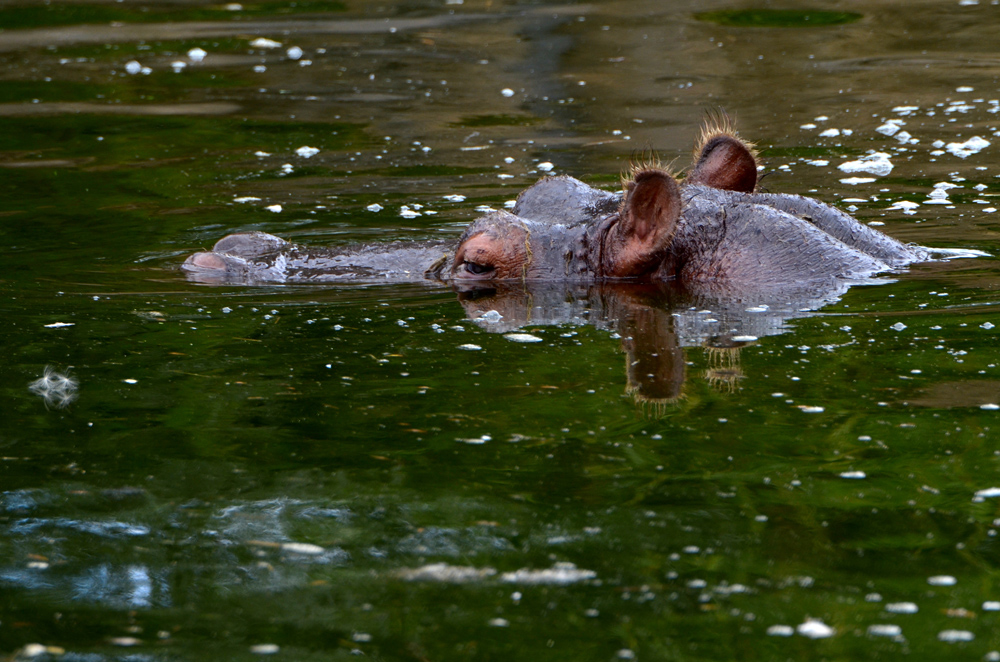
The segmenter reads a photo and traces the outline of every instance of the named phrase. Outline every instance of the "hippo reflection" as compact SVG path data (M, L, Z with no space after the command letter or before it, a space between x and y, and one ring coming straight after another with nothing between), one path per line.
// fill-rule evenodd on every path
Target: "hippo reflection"
M763 337L786 332L789 320L813 315L816 310L837 300L851 285L845 281L836 286L814 284L774 293L736 298L689 290L676 281L573 284L537 281L530 283L502 282L486 288L480 284L458 286L458 297L468 317L486 332L507 333L526 327L589 325L618 334L625 357L627 389L640 403L658 405L676 401L681 395L686 376L685 347L705 347L710 367L704 378L716 385L732 389L743 376L739 361L740 348Z
M694 164L683 183L653 162L633 166L620 194L603 191L567 176L545 178L521 193L511 213L495 210L473 221L456 243L393 244L346 249L328 249L298 246L263 232L233 235L221 239L211 251L190 256L183 265L193 279L220 282L262 283L333 282L368 280L427 280L450 283L554 282L579 283L626 281L655 282L676 281L688 287L729 295L782 290L812 284L862 280L880 272L928 259L927 249L902 244L826 204L796 195L757 193L757 158L751 146L738 137L726 117L707 124L697 145Z

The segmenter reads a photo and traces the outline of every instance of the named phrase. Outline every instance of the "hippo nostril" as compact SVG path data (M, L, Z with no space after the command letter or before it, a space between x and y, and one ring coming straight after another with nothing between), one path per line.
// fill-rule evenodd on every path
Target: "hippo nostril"
M213 270L227 270L227 264L224 258L214 253L201 252L203 253L197 253L188 257L183 266L188 269Z

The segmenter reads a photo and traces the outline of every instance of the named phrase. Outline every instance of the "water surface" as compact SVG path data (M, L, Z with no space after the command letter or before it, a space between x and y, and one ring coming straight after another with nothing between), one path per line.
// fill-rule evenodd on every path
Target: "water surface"
M999 254L997 7L987 2L870 2L845 17L708 2L348 2L338 3L3 3L0 8L0 232L4 245L0 464L0 653L88 660L340 659L358 654L385 659L1000 659L998 560L998 265L992 257L932 262L856 287L805 299L724 301L690 297L669 287L510 291L472 298L432 284L296 287L209 286L186 280L178 264L228 233L261 229L304 244L455 238L481 208L501 208L546 168L613 190L629 160L652 151L683 169L705 111L724 107L761 150L768 191L814 195L906 241ZM858 173L838 168L867 157Z

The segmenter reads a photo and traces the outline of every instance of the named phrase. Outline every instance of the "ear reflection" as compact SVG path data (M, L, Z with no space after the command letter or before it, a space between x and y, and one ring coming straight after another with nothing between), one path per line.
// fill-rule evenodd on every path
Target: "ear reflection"
M767 293L720 293L709 283L685 288L673 281L641 283L632 282L572 283L533 282L528 281L477 287L473 284L455 288L468 317L488 332L505 333L530 325L591 325L619 336L626 359L626 389L642 407L648 406L656 413L665 413L665 408L683 398L686 375L685 347L703 347L708 365L703 377L714 388L723 392L735 392L746 377L741 366L740 349L762 337L786 333L789 320L811 316L819 309L838 300L851 285L845 282L806 283L798 287Z

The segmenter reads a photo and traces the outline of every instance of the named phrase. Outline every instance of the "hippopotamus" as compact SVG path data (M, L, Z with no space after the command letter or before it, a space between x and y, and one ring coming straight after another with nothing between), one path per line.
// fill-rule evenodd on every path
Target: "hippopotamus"
M570 176L545 177L521 193L511 211L491 211L474 220L454 243L436 242L417 244L391 243L348 248L320 248L296 245L269 234L257 232L226 236L209 251L191 255L182 266L196 279L248 283L310 283L352 280L427 280L453 284L457 288L504 282L558 281L562 282L677 281L693 288L722 294L780 290L813 284L867 279L874 274L929 259L929 248L904 244L821 202L801 196L758 192L758 157L753 145L740 137L727 117L707 121L697 142L692 165L683 181L654 160L631 165L618 193L598 189Z

